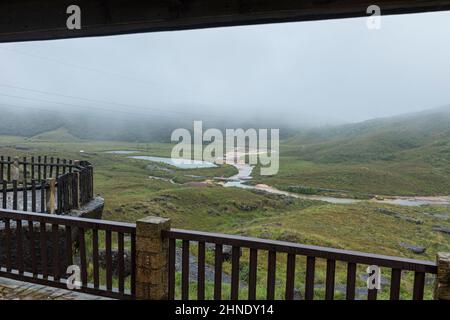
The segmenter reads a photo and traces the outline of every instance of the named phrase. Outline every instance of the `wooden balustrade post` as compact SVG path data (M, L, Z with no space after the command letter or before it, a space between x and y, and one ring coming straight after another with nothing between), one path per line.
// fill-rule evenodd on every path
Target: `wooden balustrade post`
M74 174L74 180L75 178L74 185L74 192L75 190L74 196L76 197L75 201L77 205L76 206L77 210L78 209L81 207L81 203L80 198L81 200L80 193L80 173L77 171L75 171ZM74 160L73 163L74 166L78 167L80 164L80 160Z
M434 296L436 300L450 300L450 253L438 252L436 258L438 271L437 271L435 291L435 296Z
M55 204L56 194L56 179L52 178L53 179L47 179L47 184L49 185L49 189L46 193L46 197L47 213L51 214L55 214L56 208ZM43 190L40 191L43 192Z
M158 217L147 217L137 221L136 226L136 298L143 300L164 300L168 299L168 271L169 249L169 240L162 237L162 231L170 229L170 219Z
M76 206L76 209L78 209L81 207L80 198L80 173L78 172L74 172L74 184L73 188Z

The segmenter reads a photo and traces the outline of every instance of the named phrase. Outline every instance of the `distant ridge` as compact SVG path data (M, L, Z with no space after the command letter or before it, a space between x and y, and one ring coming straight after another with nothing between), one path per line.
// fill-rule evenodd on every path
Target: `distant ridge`
M405 152L418 151L407 155L412 158L428 156L436 156L440 158L445 154L450 144L450 107L446 106L419 112L407 114L386 118L379 118L353 124L314 129L301 131L289 139L288 143L296 146L289 151L289 155L295 155L302 159L325 163L358 162L364 162L376 160L392 160L401 156L405 156Z
M73 135L65 128L58 128L58 129L41 133L34 136L29 139L31 140L38 141L59 142L72 142L80 140Z

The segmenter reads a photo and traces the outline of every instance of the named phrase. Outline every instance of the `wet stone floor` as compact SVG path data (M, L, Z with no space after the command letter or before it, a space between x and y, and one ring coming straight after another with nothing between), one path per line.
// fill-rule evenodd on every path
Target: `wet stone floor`
M111 300L107 298L91 295L69 290L60 289L41 285L18 281L0 277L0 300Z

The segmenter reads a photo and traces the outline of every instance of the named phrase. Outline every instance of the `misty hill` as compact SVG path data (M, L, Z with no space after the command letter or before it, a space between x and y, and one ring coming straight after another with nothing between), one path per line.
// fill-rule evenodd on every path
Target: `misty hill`
M32 141L39 140L37 141L56 142L72 142L80 140L74 136L70 133L69 133L67 129L63 128L59 128L59 129L46 132L36 135L32 137L31 138Z
M65 112L44 110L15 110L1 107L1 117L0 135L19 136L52 141L59 133L63 134L63 138L73 139L106 140L133 142L170 142L171 132L177 128L184 128L192 130L193 120L203 120L198 116L192 117L186 116L175 118L168 118L157 114L153 117L147 116L141 117L95 111L83 113L76 113L76 109ZM227 128L279 128L283 124L259 120L252 121L242 120L227 119L216 119L204 121L204 128L217 128L225 130ZM294 133L294 129L284 128L280 134L285 138Z
M387 118L377 119L354 124L303 131L288 140L289 149L285 154L299 157L302 159L322 163L359 162L364 162L376 160L393 160L408 157L420 157L425 158L433 155L438 158L448 159L450 152L450 107L446 107L423 112Z

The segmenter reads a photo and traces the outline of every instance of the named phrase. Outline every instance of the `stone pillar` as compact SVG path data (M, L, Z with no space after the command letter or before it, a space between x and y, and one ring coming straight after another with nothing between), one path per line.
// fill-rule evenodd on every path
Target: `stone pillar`
M47 179L47 183L49 186L49 188L46 193L46 197L47 213L54 214L56 210L55 206L56 202L56 179L52 178L53 179Z
M436 279L435 296L435 300L450 300L450 253L439 252L437 255L437 264L438 270Z
M147 217L137 221L136 226L136 298L143 300L164 300L168 299L168 274L169 244L167 239L162 239L162 230L170 230L170 219L158 217Z

